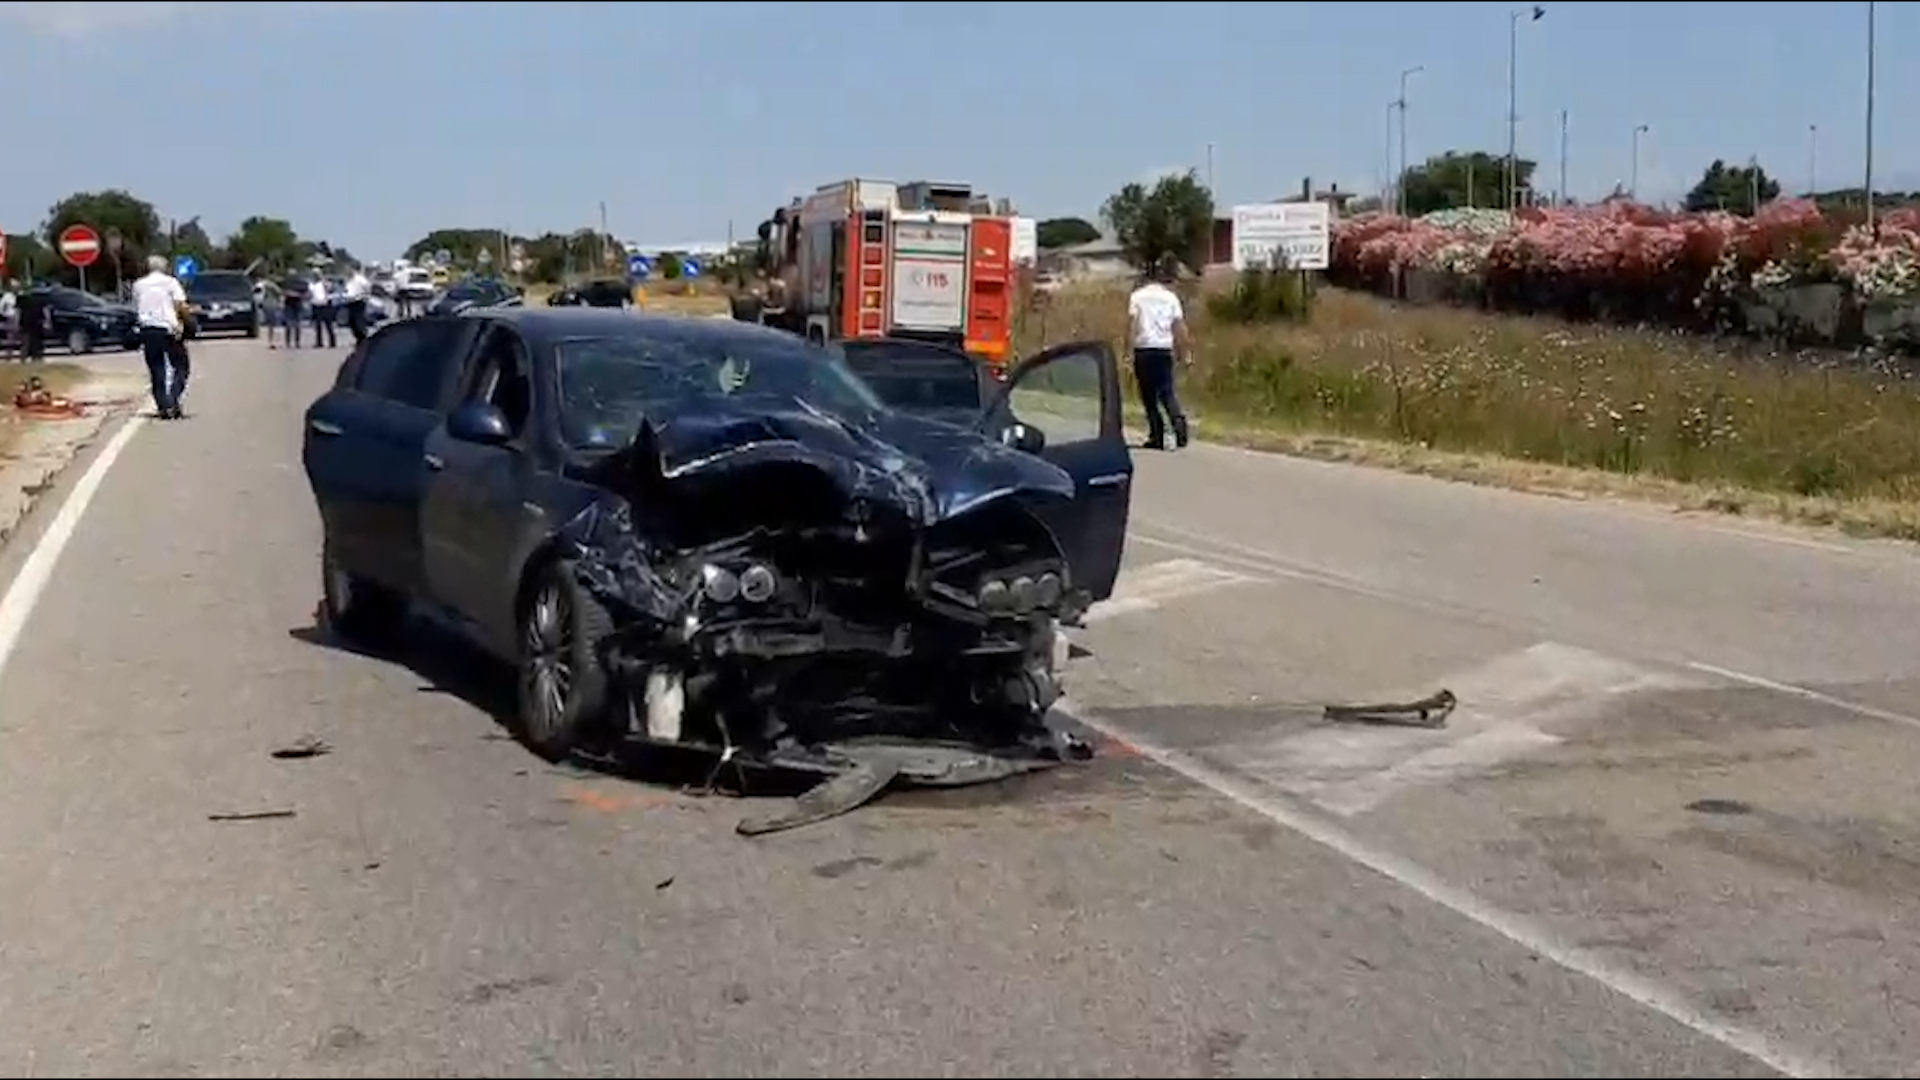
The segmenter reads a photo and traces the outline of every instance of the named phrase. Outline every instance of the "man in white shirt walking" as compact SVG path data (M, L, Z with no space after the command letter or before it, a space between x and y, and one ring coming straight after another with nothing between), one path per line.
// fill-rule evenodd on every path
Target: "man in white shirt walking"
M345 282L345 311L348 327L356 345L364 341L368 333L368 303L371 292L371 283L360 266L355 264Z
M157 418L177 419L183 416L180 404L190 373L190 362L184 339L186 296L183 286L168 270L166 257L154 255L147 258L148 273L134 283L132 291L137 313L138 330L150 379Z
M311 313L314 335L314 348L337 346L335 299L325 278L316 273L310 281L308 292L308 306Z
M1134 290L1129 298L1132 361L1140 397L1147 417L1149 432L1146 449L1166 450L1166 422L1171 421L1176 447L1183 448L1189 443L1188 421L1177 399L1175 387L1175 360L1190 364L1192 355L1182 302L1170 286L1177 277L1178 263L1167 255L1156 265L1150 279Z

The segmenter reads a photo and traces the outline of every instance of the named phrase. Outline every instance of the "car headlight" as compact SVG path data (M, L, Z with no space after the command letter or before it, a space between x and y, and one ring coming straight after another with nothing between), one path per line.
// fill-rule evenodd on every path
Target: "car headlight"
M1022 616L1057 605L1064 594L1064 582L1058 573L1049 571L1036 575L1021 574L1010 578L989 578L980 585L975 599L981 611L991 615L1013 615Z
M717 564L707 564L701 568L701 590L710 601L723 604L742 601L752 604L762 604L773 598L778 589L778 577L771 568L763 564L753 563L738 571Z

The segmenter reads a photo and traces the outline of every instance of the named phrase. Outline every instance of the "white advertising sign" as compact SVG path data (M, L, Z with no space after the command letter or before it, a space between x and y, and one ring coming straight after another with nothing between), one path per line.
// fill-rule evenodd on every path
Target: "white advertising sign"
M1297 270L1326 270L1329 264L1330 248L1330 206L1323 202L1246 204L1233 208L1233 267L1236 271L1275 265L1276 257L1283 259L1285 268Z
M1031 217L1015 216L1011 222L1012 260L1018 264L1033 264L1038 258L1037 232L1037 221Z

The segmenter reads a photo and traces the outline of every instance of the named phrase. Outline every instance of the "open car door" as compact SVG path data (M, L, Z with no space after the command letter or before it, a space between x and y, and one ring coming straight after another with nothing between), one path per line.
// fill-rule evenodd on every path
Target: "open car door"
M1060 345L1018 363L978 419L978 429L1000 441L1038 455L1061 467L1075 480L1076 496L1071 503L1046 509L1047 521L1068 557L1073 589L1086 591L1089 602L1107 599L1113 591L1124 549L1134 468L1122 425L1122 392L1116 357L1106 343L1087 341Z

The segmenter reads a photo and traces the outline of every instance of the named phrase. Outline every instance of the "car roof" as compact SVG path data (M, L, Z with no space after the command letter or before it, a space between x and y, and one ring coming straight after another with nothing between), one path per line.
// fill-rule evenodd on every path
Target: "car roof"
M495 320L512 325L533 344L548 344L576 336L670 336L685 341L744 347L801 344L801 340L789 332L759 324L713 317L647 313L588 307L516 307L468 308L459 317Z

